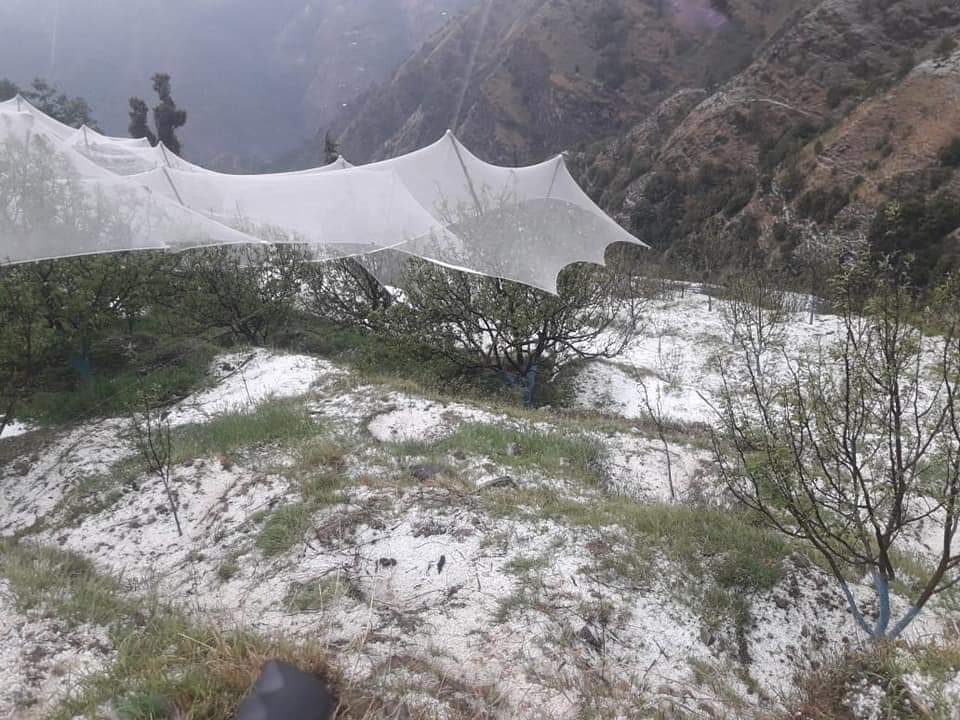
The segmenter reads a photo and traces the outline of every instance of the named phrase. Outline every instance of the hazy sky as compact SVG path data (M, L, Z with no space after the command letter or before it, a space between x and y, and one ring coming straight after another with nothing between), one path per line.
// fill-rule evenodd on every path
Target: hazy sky
M67 92L89 99L101 127L111 134L126 134L128 97L139 94L152 102L149 76L158 70L172 74L175 100L191 114L182 135L186 155L205 162L223 154L270 158L297 145L328 123L344 103L375 81L383 80L426 34L441 24L447 12L471 0L131 0L0 0L0 74L22 84L41 75Z

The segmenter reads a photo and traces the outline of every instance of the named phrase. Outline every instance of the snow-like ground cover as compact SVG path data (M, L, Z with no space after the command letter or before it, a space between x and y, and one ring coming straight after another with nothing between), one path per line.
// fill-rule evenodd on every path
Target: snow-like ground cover
M580 424L571 431L561 413L520 413L463 402L447 402L351 381L348 371L309 357L253 351L218 358L211 370L213 384L171 410L175 424L207 423L229 412L248 412L271 397L302 397L320 441L345 448L319 465L306 463L310 448L271 443L220 456L192 458L173 469L184 538L178 537L161 484L148 475L110 494L83 517L60 523L66 492L133 453L123 420L100 421L71 429L10 439L23 449L11 467L0 468L0 538L34 526L31 541L74 551L143 588L153 587L206 620L327 643L348 680L378 679L381 690L434 717L454 717L453 709L496 696L498 717L550 718L651 716L659 710L670 715L732 717L775 707L794 692L799 677L862 640L830 579L801 554L784 554L779 578L771 588L749 594L750 621L742 626L709 602L713 578L687 575L712 560L708 555L689 563L662 548L637 548L625 528L610 522L568 521L569 513L630 502L666 518L673 503L711 513L711 454L695 439L670 442L672 494L661 440L638 431ZM658 379L662 409L689 427L710 422L709 401L719 379L710 370L709 356L724 349L722 327L703 296L689 290L684 297L651 304L651 325L665 330L641 338L619 362L588 364L575 381L576 404L631 420L644 418L643 387L637 379ZM52 700L68 690L78 671L95 670L109 659L108 648L87 663L89 647L65 658L73 670L64 677L50 664L29 659L35 630L0 594L0 718L22 711L22 688L41 688ZM597 482L584 484L564 458L524 463L523 432L572 434L598 447ZM268 552L262 541L270 522L285 508L305 507L307 478L331 471L340 477L336 500L311 505L308 519L288 545ZM518 448L456 448L457 434L478 426L521 431ZM789 329L790 344L814 343L832 332L836 321L823 317L811 326L798 320ZM929 612L910 631L913 638L937 637L941 622ZM449 680L446 700L430 694L428 677ZM83 627L61 635L83 645L99 631ZM544 506L549 496L568 502L568 516ZM6 672L27 657L20 676ZM930 679L919 672L914 682L921 690ZM917 546L933 540L925 531Z
M17 611L14 600L6 582L0 578L0 717L12 720L43 720L82 678L105 667L111 661L112 649L103 628L88 626L71 627L56 619L36 614L25 616Z
M2 432L0 432L0 439L18 436L23 434L33 429L29 424L14 420L4 426Z
M732 339L718 300L714 300L711 310L707 297L694 286L686 286L683 293L676 292L666 299L649 303L645 310L643 332L615 362L593 364L579 374L574 384L575 402L578 406L608 412L631 419L648 417L648 405L666 419L685 424L714 424L721 381L717 359L729 356L733 348ZM811 324L807 312L797 312L786 326L782 341L785 355L795 357L802 350L813 350L821 343L828 343L837 336L841 320L831 315L816 315Z
M249 410L267 399L302 396L322 378L326 379L341 372L325 361L302 355L278 355L260 350L227 354L214 361L211 374L212 388L189 397L172 410L169 417L171 424L176 426L203 422L228 412Z

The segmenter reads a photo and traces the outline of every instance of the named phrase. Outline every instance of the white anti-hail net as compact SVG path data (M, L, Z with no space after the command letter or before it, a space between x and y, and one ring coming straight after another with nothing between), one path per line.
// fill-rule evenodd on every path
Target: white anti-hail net
M431 146L398 158L357 168L343 160L305 171L256 175L232 175L215 172L185 161L160 144L152 147L146 139L112 138L87 127L76 129L52 119L19 97L0 104L0 264L50 258L145 249L181 250L205 246L244 243L295 243L309 246L318 260L392 251L370 267L382 282L392 283L405 258L415 257L463 271L512 280L555 293L558 273L573 262L603 263L606 247L617 242L640 244L593 203L572 178L562 156L532 167L512 168L493 166L474 156L450 133Z

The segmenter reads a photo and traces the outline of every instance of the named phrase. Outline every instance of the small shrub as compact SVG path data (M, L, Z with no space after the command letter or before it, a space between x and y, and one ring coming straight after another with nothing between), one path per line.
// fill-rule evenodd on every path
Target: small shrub
M828 88L826 94L826 100L827 106L831 109L835 109L848 97L852 94L852 88L845 85L833 85Z
M227 582L238 574L240 570L238 559L234 556L231 556L223 560L217 571L217 575L222 582Z
M953 53L957 49L958 44L955 38L951 35L945 35L938 43L935 49L935 54L940 57L946 57Z
M954 136L951 141L940 150L938 157L941 166L953 168L960 167L960 136Z
M824 224L831 223L836 216L849 202L849 192L836 186L813 189L803 194L799 200L797 208L801 214L814 220L819 223Z

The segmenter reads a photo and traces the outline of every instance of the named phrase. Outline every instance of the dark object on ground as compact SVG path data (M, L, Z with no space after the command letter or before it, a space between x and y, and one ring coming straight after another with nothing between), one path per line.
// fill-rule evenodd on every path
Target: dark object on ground
M431 479L441 473L443 470L442 466L426 463L416 465L410 468L411 475L417 480L423 482Z
M509 475L506 475L489 482L480 487L481 490L486 490L496 488L510 487L517 488L518 486L517 482Z
M236 720L331 720L336 706L332 693L323 681L311 674L302 671L293 665L274 659L266 664L256 682L252 694L241 704Z

